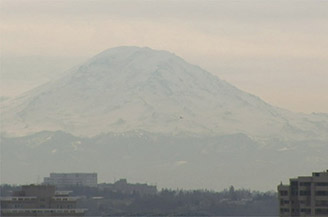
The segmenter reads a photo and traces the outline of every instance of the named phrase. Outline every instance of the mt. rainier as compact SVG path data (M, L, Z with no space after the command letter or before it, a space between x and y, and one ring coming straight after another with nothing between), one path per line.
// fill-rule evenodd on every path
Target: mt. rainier
M104 51L70 72L60 79L46 84L2 105L2 131L9 135L24 135L45 130L55 131L59 130L71 133L75 135L90 136L111 132L120 133L139 130L155 133L169 134L220 135L238 133L243 133L256 138L264 138L271 137L291 139L315 138L323 140L328 138L328 117L323 115L315 115L297 114L271 106L255 96L244 92L198 67L185 62L182 58L168 52L136 47L118 47Z
M198 67L188 63L170 52L134 47L119 47L104 51L80 66L73 69L60 79L43 85L15 99L3 101L1 108L1 178L3 183L19 183L23 180L31 182L39 175L46 176L51 171L96 171L107 181L117 177L124 177L140 182L158 183L162 187L223 189L230 185L270 190L287 177L305 174L317 170L325 169L328 164L328 114L296 114L270 105L253 95L244 92Z

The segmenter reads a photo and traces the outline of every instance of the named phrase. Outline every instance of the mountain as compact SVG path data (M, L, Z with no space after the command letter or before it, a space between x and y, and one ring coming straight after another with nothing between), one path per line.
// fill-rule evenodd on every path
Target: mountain
M183 188L207 188L221 190L232 185L260 190L273 190L281 180L286 181L290 176L307 175L313 171L325 170L328 163L328 115L321 113L305 114L292 112L270 105L259 98L239 89L198 67L188 63L170 52L134 47L119 47L104 51L83 64L67 72L62 78L43 85L14 99L8 99L1 102L1 153L1 183L18 183L35 182L37 176L48 176L50 172L94 171L99 173L100 182L109 182L116 178L127 178L133 182L146 182L157 183L160 187Z
M60 130L79 136L93 136L111 132L120 133L138 131L144 131L172 135L220 135L242 133L258 139L279 138L298 140L313 138L323 140L328 139L328 118L324 115L314 114L310 115L293 113L270 105L254 95L244 92L226 82L198 67L188 63L181 58L169 52L136 47L118 47L102 52L80 66L73 69L60 79L46 84L12 100L8 100L2 103L1 115L3 124L1 131L7 135L26 135L45 130L55 131Z

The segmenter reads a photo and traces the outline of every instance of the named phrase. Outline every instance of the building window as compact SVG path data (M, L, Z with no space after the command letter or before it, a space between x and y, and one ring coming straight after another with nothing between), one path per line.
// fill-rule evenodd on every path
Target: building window
M311 209L309 208L305 208L307 209L301 209L300 211L303 213L307 214L311 214Z
M317 186L328 186L328 182L319 182L314 184Z
M280 191L280 196L288 196L288 191L284 190Z
M300 191L300 196L310 196L311 195L311 191Z
M315 194L317 196L328 196L328 191L316 191Z
M280 205L283 206L286 204L289 204L289 200L287 200L281 199L280 201Z
M325 215L325 217L328 213L328 209L324 208L319 208L315 209L315 214L319 216L321 216Z
M291 181L290 184L292 186L298 186L298 181Z
M289 209L287 208L281 208L280 211L280 213L289 213Z
M300 182L300 186L311 186L311 182Z
M328 200L316 200L315 203L316 206L323 206L328 207Z

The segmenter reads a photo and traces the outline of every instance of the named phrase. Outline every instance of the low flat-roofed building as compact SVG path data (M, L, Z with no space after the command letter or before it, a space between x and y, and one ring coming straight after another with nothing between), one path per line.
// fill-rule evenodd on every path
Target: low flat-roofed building
M51 173L49 177L45 177L44 180L44 184L54 185L59 188L63 188L75 186L97 187L97 173Z
M98 188L102 190L106 190L115 192L119 192L125 194L132 194L136 193L142 195L153 195L157 193L157 187L152 185L145 184L141 184L137 183L136 184L128 183L126 179L121 179L112 184L105 183L101 184L98 185Z
M86 209L77 208L77 203L78 197L70 197L66 191L65 195L62 191L59 195L56 191L55 186L45 185L29 185L25 186L22 186L22 190L14 193L11 197L1 197L1 216L5 217L6 216L82 216L86 213Z
M280 184L278 187L279 209L280 217L303 216L309 217L316 216L323 216L328 217L328 170L324 172L316 172L311 175L313 176L303 176L296 178L290 179L290 184L286 185Z

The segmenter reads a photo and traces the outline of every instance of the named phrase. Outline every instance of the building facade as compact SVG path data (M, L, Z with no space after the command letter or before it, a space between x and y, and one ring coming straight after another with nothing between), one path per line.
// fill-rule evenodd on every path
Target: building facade
M281 217L301 216L310 217L317 216L315 217L323 216L328 217L328 170L324 172L315 172L310 176L294 178L290 179L290 184L286 185L280 184L278 187L279 211Z
M59 188L65 188L75 186L97 187L97 173L51 173L49 177L45 177L44 180L44 184L50 185L54 185Z
M128 183L126 179L121 179L112 184L108 184L104 183L103 184L99 184L98 187L100 190L104 190L122 193L125 194L134 194L136 193L140 195L153 195L157 194L157 187L152 185L144 184L138 184L140 183L134 184Z
M56 192L55 186L45 185L29 185L27 186L22 186L22 190L14 193L11 197L5 197L1 198L1 216L5 217L8 216L84 216L86 210L77 208L77 197L70 197L67 192Z

